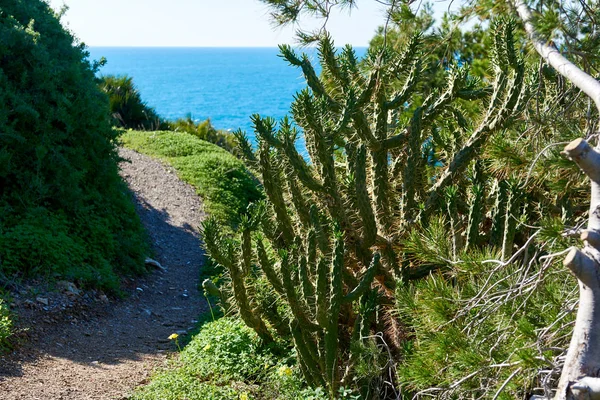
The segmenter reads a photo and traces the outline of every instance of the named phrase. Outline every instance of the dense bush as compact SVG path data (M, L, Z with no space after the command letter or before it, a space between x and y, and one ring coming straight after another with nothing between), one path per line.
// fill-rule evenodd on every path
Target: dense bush
M230 152L234 151L236 147L236 143L234 135L226 131L214 128L209 119L199 122L195 122L190 114L184 118L181 118L174 121L167 121L166 124L169 130L180 132L185 132L193 135L201 139L217 145L225 149Z
M88 54L61 25L55 14L45 2L40 0L6 0L0 4L0 140L0 272L21 276L43 274L49 277L61 276L104 287L117 288L116 273L142 272L146 245L142 228L134 210L128 190L117 174L116 133L110 126L107 97L98 89L94 75L97 66L87 62Z
M109 98L110 110L113 120L115 126L132 129L159 129L163 124L160 118L154 109L150 107L143 100L131 77L127 76L119 76L107 75L101 77L99 86L103 92L107 94Z

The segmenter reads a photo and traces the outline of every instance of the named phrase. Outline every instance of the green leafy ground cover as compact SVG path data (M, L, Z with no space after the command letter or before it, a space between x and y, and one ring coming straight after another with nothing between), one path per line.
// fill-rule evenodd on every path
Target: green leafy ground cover
M231 317L212 320L210 314L203 316L204 321L209 320L200 327L197 335L183 348L179 358L173 360L167 369L157 372L149 385L143 387L131 397L135 400L154 400L188 399L192 400L233 399L298 399L315 400L327 398L321 389L307 389L295 364L296 356L290 348L279 344L266 348L253 330L245 326L241 320ZM239 214L245 210L248 203L263 198L254 178L240 161L222 148L182 132L154 132L128 131L121 136L123 145L142 153L162 160L173 166L181 178L191 184L203 199L208 213L226 224L235 225ZM219 273L210 267L202 274ZM351 399L350 395L341 391L340 398Z
M250 393L256 390L254 384L264 380L276 369L277 361L269 351L261 346L255 333L238 320L230 318L223 318L204 325L198 335L184 348L179 358L172 361L170 368L158 373L149 384L134 395L133 399L138 400L160 399L171 400L187 398L191 400L236 399L244 395L252 398Z
M263 195L257 186L255 178L248 172L243 163L222 148L202 140L188 133L167 131L155 132L129 131L122 135L121 140L125 146L137 151L165 161L174 167L181 179L191 184L203 199L207 213L227 224L236 224L240 212L244 211L249 203L261 199Z
M200 331L182 351L178 359L173 359L168 368L155 374L150 383L139 390L132 396L130 400L235 400L239 399L324 400L329 398L322 389L307 389L299 372L294 365L296 357L293 353L285 348L265 347L255 332L237 318L226 317L205 324ZM356 399L349 393L341 388L339 399Z

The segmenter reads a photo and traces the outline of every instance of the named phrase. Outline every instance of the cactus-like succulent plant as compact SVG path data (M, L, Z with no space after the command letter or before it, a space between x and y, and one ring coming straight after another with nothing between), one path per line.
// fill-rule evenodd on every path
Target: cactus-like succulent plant
M446 87L423 96L420 56L421 37L414 37L402 54L386 48L370 52L360 66L351 48L347 47L337 54L328 34L321 38L319 49L322 72L319 77L306 54L300 56L289 46L280 46L282 58L303 71L308 88L297 94L292 107L293 121L285 117L278 125L271 117L251 116L259 144L255 153L243 132L236 133L242 153L260 178L268 199L268 206L256 207L241 221L237 238L228 240L219 236L213 221L205 224L205 241L210 256L229 270L236 304L244 321L266 340L272 338L266 322L279 332L282 324L288 325L299 357L299 364L309 383L328 387L332 395L337 391L342 371L353 364L350 343L365 340L373 327L385 324L375 319L388 314L395 285L423 275L421 271L413 271L403 254L402 239L414 224L426 224L432 214L450 215L454 255L465 245L475 246L484 213L484 183L473 181L470 202L461 199L465 194L453 185L466 179L463 173L479 155L479 151L490 136L503 128L520 109L525 96L524 65L512 45L512 23L498 23L496 77L491 89L477 86L464 67L448 68ZM455 120L465 134L461 145L440 165L435 165L425 148L432 148L439 124L450 119ZM260 314L269 310L247 295L247 277L254 268L263 274L287 311L276 316ZM489 104L478 125L467 123L464 116L454 104L460 101L481 101ZM301 157L296 140L301 132L305 138L308 159ZM502 231L508 252L512 231ZM502 219L514 206L503 204ZM382 312L359 315L368 307Z

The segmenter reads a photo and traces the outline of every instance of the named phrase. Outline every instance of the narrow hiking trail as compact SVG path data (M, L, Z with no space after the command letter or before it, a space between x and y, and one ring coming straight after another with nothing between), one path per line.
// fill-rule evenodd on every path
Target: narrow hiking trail
M166 338L174 332L183 335L193 328L197 316L206 309L206 302L198 289L199 269L204 260L197 228L205 216L202 203L192 187L181 182L170 168L151 158L126 149L120 149L120 156L131 161L121 163L122 175L135 195L136 207L151 240L155 253L154 257L165 269L156 271L143 278L129 281L127 291L129 295L124 299L107 301L105 296L87 302L85 307L67 308L56 315L48 313L54 299L50 296L41 303L29 299L16 306L24 312L23 324L31 326L28 344L0 359L0 400L34 400L125 399L135 387L146 382L154 367L160 366L175 349L175 345Z

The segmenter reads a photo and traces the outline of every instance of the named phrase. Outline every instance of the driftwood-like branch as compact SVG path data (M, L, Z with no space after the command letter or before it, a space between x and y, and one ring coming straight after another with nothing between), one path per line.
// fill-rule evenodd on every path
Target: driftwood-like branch
M567 145L562 153L575 162L593 182L600 183L600 153L591 147L587 141L581 138L578 138Z
M540 56L559 73L576 86L592 99L595 103L597 108L600 110L600 82L599 82L561 54L557 49L546 40L540 37L532 22L533 16L531 11L524 0L510 0L509 2L514 6L519 16L523 23L529 39Z
M571 389L575 397L576 398L595 400L600 399L600 378L585 377L572 384Z
M600 152L590 146L588 142L583 139L579 138L566 145L562 154L568 157L576 163L581 169L591 180L591 191L590 208L588 226L588 230L600 232Z
M585 230L580 234L580 239L587 245L594 248L599 251L600 251L600 232L593 230Z
M599 241L600 223L600 152L592 148L584 139L577 139L566 146L563 153L577 164L591 180L590 210L587 230L583 232L582 239L587 243L583 251L573 248L564 260L564 265L578 278L580 299L575 326L554 400L569 400L600 399L600 263ZM564 56L552 45L540 36L532 22L534 16L524 0L507 0L515 9L524 26L530 41L542 58L559 73L588 96L600 112L600 83Z
M583 139L577 139L566 146L563 153L577 164L590 179L592 188L588 229L582 232L581 237L585 244L583 251L573 247L564 260L564 264L578 280L580 297L575 326L554 400L600 399L600 320L600 278L599 274L600 246L600 221L598 210L600 206L600 153L594 149Z
M563 264L566 267L574 274L576 278L589 287L598 284L593 281L597 280L596 271L596 262L586 254L577 248L573 247L564 259Z

